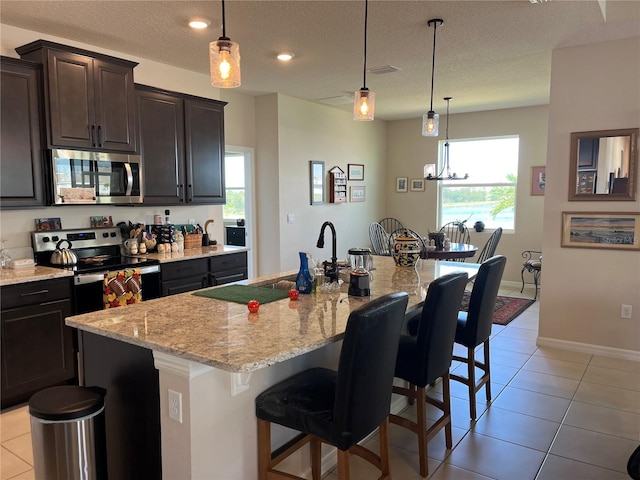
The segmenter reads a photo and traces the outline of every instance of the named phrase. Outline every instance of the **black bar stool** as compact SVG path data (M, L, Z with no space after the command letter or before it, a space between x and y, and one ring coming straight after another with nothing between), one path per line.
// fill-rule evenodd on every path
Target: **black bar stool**
M349 315L337 371L321 368L313 368L297 374L275 385L258 395L255 401L258 424L258 467L260 480L276 478L300 478L274 469L276 465L310 441L313 480L321 480L321 441L338 448L338 477L342 480L349 479L349 452L358 455L379 468L384 479L390 475L388 444L388 420L392 389L394 367L403 320L408 301L407 293L393 293L371 301ZM271 450L271 422L303 432L275 451ZM380 456L357 444L379 426Z
M443 276L430 283L420 318L415 318L413 328L417 329L417 335L401 335L395 369L395 377L411 382L409 388L394 386L393 393L407 396L410 403L416 402L417 423L406 418L391 414L389 418L390 422L408 429L418 436L420 468L420 475L426 477L428 473L427 452L427 444L441 429L445 427L446 443L447 448L452 448L451 416L449 382L449 370L452 360L457 315L468 279L467 273L456 273ZM443 401L425 395L425 387L441 377L443 385ZM426 402L442 410L442 415L428 430L426 419Z

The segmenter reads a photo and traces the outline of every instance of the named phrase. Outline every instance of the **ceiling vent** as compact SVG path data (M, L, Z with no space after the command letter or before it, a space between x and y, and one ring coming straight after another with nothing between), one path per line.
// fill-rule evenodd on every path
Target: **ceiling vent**
M319 99L318 102L328 105L334 106L348 104L353 103L353 96L345 95L341 95L343 96L338 96Z
M400 69L391 65L384 65L386 66L377 67L369 69L368 70L369 73L376 74L386 74L396 72L400 70Z

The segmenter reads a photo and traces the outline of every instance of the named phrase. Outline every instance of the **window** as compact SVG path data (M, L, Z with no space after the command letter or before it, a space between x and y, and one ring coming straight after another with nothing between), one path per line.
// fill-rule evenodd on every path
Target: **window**
M501 227L505 230L515 230L515 206L518 165L519 137L509 137L455 140L449 140L449 154L451 170L461 176L468 172L469 178L465 180L442 180L440 187L439 219L441 225L454 221L465 221L470 229L476 221L482 221L489 230ZM440 144L440 163L442 164L444 140Z
M245 218L245 164L243 154L225 153L225 179L226 203L223 207L223 218L232 220Z

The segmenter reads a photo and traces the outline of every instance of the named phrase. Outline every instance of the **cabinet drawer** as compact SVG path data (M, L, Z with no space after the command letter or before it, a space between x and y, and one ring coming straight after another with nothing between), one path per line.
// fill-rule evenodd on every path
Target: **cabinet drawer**
M71 296L71 278L59 279L28 283L3 287L0 291L2 308L4 310L17 307L44 303L57 300L69 299Z
M206 258L202 258L202 259L188 260L174 262L161 265L161 276L163 282L183 278L202 277L206 277L208 273L208 262Z
M222 285L243 280L247 279L247 269L237 271L220 273L216 274L210 274L210 285L215 286Z
M193 291L207 287L209 281L207 274L196 278L182 279L162 282L162 297L166 296Z
M209 269L214 276L216 272L227 270L243 269L247 269L247 256L246 252L214 256L209 259Z

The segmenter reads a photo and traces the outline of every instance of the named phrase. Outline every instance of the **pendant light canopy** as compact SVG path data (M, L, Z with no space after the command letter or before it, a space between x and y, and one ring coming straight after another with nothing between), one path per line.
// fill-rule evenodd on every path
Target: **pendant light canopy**
M433 111L433 98L434 82L435 64L436 38L437 26L442 26L444 22L443 19L436 18L428 20L428 26L433 26L434 32L433 40L432 61L431 89L430 100L430 108L429 112L423 115L422 130L422 136L437 137L439 133L439 115Z
M211 42L209 46L211 85L220 88L234 88L241 86L240 56L238 43L232 41L226 36L225 13L225 1L221 0L222 6L222 35L217 41Z
M447 117L445 135L445 139L443 161L443 167L440 173L436 175L436 164L424 164L424 176L425 180L463 180L468 178L468 173L463 176L458 176L455 172L451 173L449 158L449 108L451 97L444 97L444 99L447 103Z
M363 86L360 90L355 92L354 100L353 119L359 121L370 121L374 120L375 108L375 92L370 91L366 86L366 72L367 50L367 35L368 13L368 0L365 0L364 42L364 54L363 77Z

